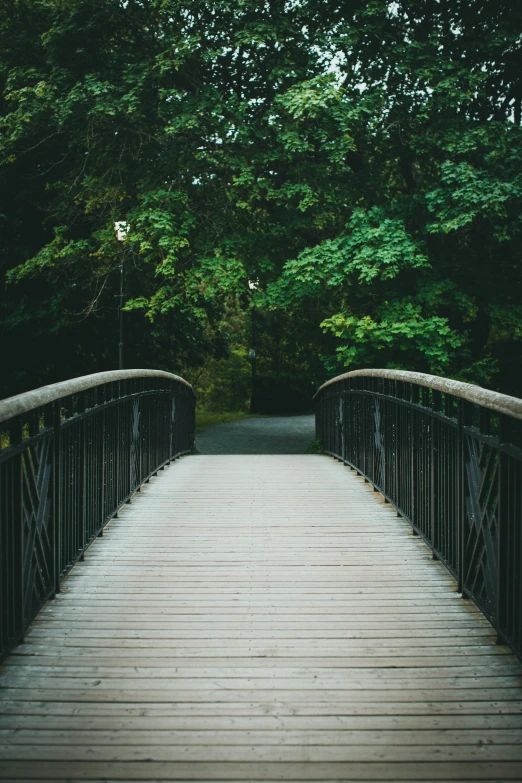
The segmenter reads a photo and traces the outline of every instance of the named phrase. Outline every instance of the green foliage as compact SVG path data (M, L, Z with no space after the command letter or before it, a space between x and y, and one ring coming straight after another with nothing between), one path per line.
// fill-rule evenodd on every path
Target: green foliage
M486 170L478 170L471 163L447 161L441 165L440 178L441 186L426 194L426 203L430 212L435 213L437 221L426 225L428 233L449 233L469 226L481 218L495 225L493 238L499 241L506 241L520 234L522 226L522 217L518 214L514 220L508 221L509 212L518 209L522 196L522 172L512 179L503 182Z
M261 374L302 374L310 383L338 370L373 364L439 372L520 393L520 253L522 201L521 52L522 8L495 0L397 0L331 0L215 2L211 0L14 0L0 19L0 270L0 336L4 345L4 393L116 365L119 268L124 262L127 364L183 370L194 376L204 366L201 393L220 406L216 375L234 406L246 405L250 306L249 280L256 280L257 346ZM115 240L114 221L129 225L125 242Z
M386 304L378 309L378 321L367 315L361 318L342 314L337 314L322 322L322 328L332 333L343 342L337 349L338 356L345 367L376 366L382 354L388 356L388 365L398 369L409 369L422 356L430 370L437 374L444 374L454 356L466 343L466 335L452 330L447 319L439 316L426 316L419 305L403 300Z
M377 282L394 279L404 270L427 267L429 264L418 243L410 236L401 220L387 217L384 208L373 207L370 211L355 209L345 231L333 239L328 239L312 248L305 249L295 261L286 262L279 280L267 288L267 303L273 306L292 305L305 296L313 296L329 287L334 288L362 285L367 286Z
M307 449L307 454L324 454L324 450L321 439L313 439Z
M231 352L230 356L225 358L208 360L203 368L187 374L196 392L198 408L219 413L234 411L247 413L249 409L250 390L251 386L250 365L246 357L246 349Z

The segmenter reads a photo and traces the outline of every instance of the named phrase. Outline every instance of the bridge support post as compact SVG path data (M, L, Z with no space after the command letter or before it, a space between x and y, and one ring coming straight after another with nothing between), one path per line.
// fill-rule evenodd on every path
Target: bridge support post
M514 575L511 571L511 555L508 543L516 541L516 533L514 529L515 520L510 505L510 460L503 447L508 443L508 422L504 416L499 416L498 449L498 499L497 522L497 603L496 607L497 621L497 644L505 644L505 633L509 626L509 614L514 596L510 595L508 586Z
M52 407L53 447L53 497L52 508L51 529L53 552L53 568L54 590L55 594L60 593L61 559L61 483L62 463L61 440L61 411L59 402L53 402Z
M458 400L457 405L457 508L457 539L458 561L458 585L457 589L459 593L463 594L464 578L464 518L465 508L464 485L464 471L465 473L464 460L463 427L463 410L464 404L462 400Z
M10 442L12 446L20 448L13 460L12 471L12 499L11 503L12 537L12 562L3 564L6 568L7 572L12 571L13 579L12 614L10 634L15 641L23 642L25 627L24 553L24 521L23 498L23 452L21 446L23 438L21 419L14 420L10 429Z
M457 482L458 494L458 502L457 506L458 512L457 524L458 552L458 591L465 597L469 597L466 593L466 580L469 564L469 556L466 545L467 530L466 489L467 485L466 464L466 435L465 428L472 424L472 406L467 401L460 399L457 404L457 466L458 478Z

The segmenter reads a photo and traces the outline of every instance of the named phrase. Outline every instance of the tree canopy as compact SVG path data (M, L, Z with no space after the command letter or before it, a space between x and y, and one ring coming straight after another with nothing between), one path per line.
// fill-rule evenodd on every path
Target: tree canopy
M309 381L365 365L410 369L448 375L520 395L522 178L522 6L505 0L233 0L10 0L0 16L0 260L3 279L0 307L3 394L116 365L119 266L125 264L127 364L187 371L234 354L247 363L249 308L256 306L260 365L263 372L303 374ZM126 241L118 242L114 222L127 224Z

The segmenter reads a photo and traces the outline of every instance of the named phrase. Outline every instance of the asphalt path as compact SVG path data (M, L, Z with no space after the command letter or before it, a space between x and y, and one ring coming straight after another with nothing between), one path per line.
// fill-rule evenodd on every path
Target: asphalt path
M196 435L196 448L202 454L305 454L311 442L315 437L315 419L313 415L301 415L297 416L288 416L246 419L209 427Z

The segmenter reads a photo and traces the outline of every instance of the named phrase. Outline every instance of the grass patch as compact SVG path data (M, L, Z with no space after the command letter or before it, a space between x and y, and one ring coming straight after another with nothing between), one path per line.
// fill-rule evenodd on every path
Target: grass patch
M310 444L307 449L308 454L325 454L322 443L320 438L318 439L312 440Z

